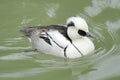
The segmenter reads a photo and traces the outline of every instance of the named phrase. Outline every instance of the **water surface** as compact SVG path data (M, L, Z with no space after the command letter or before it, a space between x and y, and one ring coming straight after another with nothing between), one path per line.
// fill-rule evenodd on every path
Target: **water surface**
M56 1L58 0L0 0L0 80L119 80L120 78L120 36L119 38L120 32L120 0L76 0L72 1L64 0ZM87 22L90 28L90 30L96 37L95 41L94 42L96 49L94 53L90 55L81 58L70 60L66 60L62 58L57 57L43 54L42 53L30 55L24 53L25 50L33 49L32 45L29 42L26 38L22 37L22 34L18 31L26 26L46 25L53 24L65 24L68 17L74 16L78 16L78 15L84 18Z

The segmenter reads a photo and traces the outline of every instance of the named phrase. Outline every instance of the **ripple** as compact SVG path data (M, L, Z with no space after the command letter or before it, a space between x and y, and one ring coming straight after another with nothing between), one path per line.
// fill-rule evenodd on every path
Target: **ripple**
M99 14L105 9L109 7L111 8L120 9L120 0L92 0L92 6L89 6L85 8L85 12L90 16L93 17L98 15Z
M118 34L120 34L118 32L120 30L119 24L120 25L120 20L117 20L117 21L111 22L111 21L107 21L106 24L107 25L107 29L110 35L111 35L113 42L114 42L113 47L115 48L112 50L112 53L116 54L117 52L119 52L119 49L120 49L120 45L119 45L119 42L120 40L119 40L119 35ZM116 53L115 52L116 52Z
M114 47L114 43L113 36L108 33L110 32L108 32L106 27L105 26L107 25L100 24L99 26L99 23L97 27L96 25L93 30L93 31L97 38L96 39L94 42L96 47L95 53L94 54L96 55L92 55L96 57L97 60L98 58L98 60L102 58L104 58L110 54L114 49L115 45Z
M0 60L21 60L31 58L30 56L26 56L22 53L12 53L12 54L4 56L2 56L1 55Z
M23 49L21 50L29 49L32 47L10 47L4 46L0 46L0 50L19 50Z
M23 38L21 37L14 37L10 38L7 38L3 40L3 43L5 44L1 45L0 46L0 50L21 50L30 49L31 47L32 46L28 46L24 47L19 45L20 46L15 46L18 44L22 42L23 40ZM23 41L23 43L24 43L24 42Z
M40 76L40 73L45 73L46 72L58 70L63 69L62 67L58 68L53 68L55 67L51 68L43 68L45 69L41 68L34 68L25 70L18 72L4 73L1 74L0 72L0 77L3 78L18 78L25 77L30 76L28 77L35 75L39 73Z

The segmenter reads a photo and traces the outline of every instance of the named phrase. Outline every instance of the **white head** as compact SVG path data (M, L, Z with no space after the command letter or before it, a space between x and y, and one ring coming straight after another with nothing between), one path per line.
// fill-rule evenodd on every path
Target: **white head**
M74 26L77 30L78 29L88 32L89 30L88 31L88 26L86 22L83 18L79 17L71 17L67 19L67 25L73 24L75 24L70 26Z
M89 33L88 26L86 22L83 18L79 17L71 17L67 19L67 28L68 28L67 32L68 36L72 39L74 39L82 37L92 37L91 33L90 35Z

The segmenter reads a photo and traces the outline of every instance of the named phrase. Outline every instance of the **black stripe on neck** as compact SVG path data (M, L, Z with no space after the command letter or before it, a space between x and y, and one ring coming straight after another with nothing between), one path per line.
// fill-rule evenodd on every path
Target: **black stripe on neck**
M68 46L67 45L64 49L64 57L68 58L67 57L66 50Z
M67 32L68 26L66 30L65 33L66 31L66 36L65 36L72 44L72 41L70 37L68 36Z
M83 57L84 56L82 52L72 43L72 44L75 48L81 55Z

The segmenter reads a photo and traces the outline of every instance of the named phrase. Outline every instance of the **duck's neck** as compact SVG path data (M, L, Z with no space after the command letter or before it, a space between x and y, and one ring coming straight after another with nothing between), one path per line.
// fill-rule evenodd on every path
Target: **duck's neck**
M78 30L74 27L68 27L67 29L67 33L70 39L73 40L79 39L82 38L78 33Z

